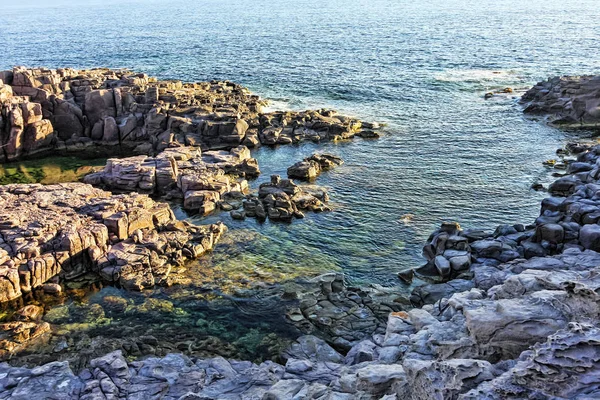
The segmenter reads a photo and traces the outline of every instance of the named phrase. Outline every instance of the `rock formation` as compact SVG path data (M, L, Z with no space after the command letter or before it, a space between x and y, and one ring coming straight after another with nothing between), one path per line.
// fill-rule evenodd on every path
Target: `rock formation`
M577 161L570 162L567 170L573 173L560 179L549 188L551 193L567 197L553 197L543 200L541 215L532 226L502 225L494 232L463 230L456 223L445 223L434 233L424 249L429 264L416 272L418 276L435 277L435 282L420 286L414 290L410 301L421 308L413 308L408 301L393 297L379 298L380 290L369 293L346 287L339 274L319 277L319 289L313 293L297 293L298 307L288 309L287 318L305 332L319 336L303 336L281 355L284 364L229 361L222 358L195 359L175 354L128 363L118 351L94 361L76 377L66 363L56 362L32 369L11 367L4 363L0 368L7 378L1 382L3 393L14 397L57 392L63 398L85 399L106 396L147 398L159 392L168 398L305 398L420 399L595 398L600 392L600 361L598 320L599 316L600 260L598 233L596 171L600 146L570 145L570 151L577 154ZM34 324L16 328L9 342L19 346L20 331L35 337L38 327ZM264 187L263 194L287 186L276 181Z
M541 214L532 225L500 225L495 232L462 229L457 223L444 223L429 239L423 250L427 265L400 276L408 282L413 275L432 282L416 286L409 299L385 295L383 288L371 291L347 287L340 275L327 275L317 278L318 287L311 293L295 293L298 306L288 309L287 318L310 335L302 336L280 355L283 363L264 362L260 365L221 358L198 359L176 354L130 362L118 351L96 359L76 376L66 362L56 362L30 369L0 364L0 390L5 398L52 398L93 399L97 398L242 399L576 399L600 397L600 227L600 145L571 144L566 149L578 159L566 162L566 173L547 189L552 196L542 201ZM273 176L272 182L261 186L257 201L244 210L266 217L268 213L293 213L294 183ZM36 335L36 309L20 311L21 322L33 322L15 328L6 345ZM16 243L23 257L30 253L26 243L44 234L31 225ZM94 209L96 203L86 198L87 206L69 206L74 210ZM96 225L109 226L91 219L85 227L93 232ZM130 239L134 245L144 243L137 232ZM8 239L3 227L14 222L0 222L4 242ZM65 199L53 205L61 207ZM83 228L81 242L87 236Z
M329 154L315 154L291 166L287 170L288 178L309 181L314 179L322 172L343 164L342 158Z
M600 127L600 76L564 76L550 78L546 81L540 82L522 96L521 102L525 105L525 113L533 115L540 115L546 117L551 124L563 126L594 128Z
M70 279L89 272L96 272L105 280L118 283L126 288L137 290L168 282L170 272L173 266L182 264L185 259L193 259L212 249L225 229L222 224L207 226L195 226L183 221L177 221L168 205L156 202L145 195L138 194L114 195L86 184L72 183L55 185L9 185L0 187L0 301L7 301L38 288L53 278Z
M206 214L218 208L226 199L243 197L248 191L248 183L243 177L255 177L261 172L255 159L251 158L249 149L244 146L239 146L227 151L209 151L202 153L199 147L178 147L166 149L155 157L139 156L120 159L109 159L103 171L85 176L84 182L113 191L143 193L170 198L178 198L183 200L184 208Z
M273 175L270 182L261 184L259 188L258 195L250 195L245 198L243 202L243 210L235 210L230 213L234 219L243 219L247 217L253 217L259 220L264 220L268 217L271 221L283 221L290 222L294 218L304 218L303 211L322 212L331 210L325 204L329 199L327 192L323 188L302 186L297 185L291 180L282 180L279 175Z
M295 143L305 140L322 141L349 139L356 135L367 137L377 136L377 124L365 124L365 130L359 120L337 115L331 110L261 113L265 102L242 86L229 82L216 82L184 83L172 80L160 81L154 78L124 70L95 69L89 70L28 68L16 67L9 71L0 71L0 162L49 151L79 153L95 150L105 154L110 145L126 151L149 155L159 152L169 147L196 146L206 150L228 150L243 144L249 147Z
M497 264L519 259L529 259L562 253L569 249L574 249L600 251L600 198L597 194L600 175L600 168L597 163L600 159L600 146L575 144L571 144L561 153L569 153L578 157L573 161L568 161L566 173L549 186L548 191L552 196L543 200L540 215L532 225L526 226L520 224L499 226L494 233L474 230L462 231L457 224L445 224L431 236L422 252L429 263L415 271L425 276L446 280L460 276L473 264L471 271L485 269L490 271L497 268Z

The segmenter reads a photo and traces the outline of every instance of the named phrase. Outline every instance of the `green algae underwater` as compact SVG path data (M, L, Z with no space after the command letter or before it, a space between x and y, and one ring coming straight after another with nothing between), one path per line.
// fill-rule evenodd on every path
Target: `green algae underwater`
M106 162L107 158L96 158L87 160L72 156L55 156L16 162L12 162L0 164L0 185L13 184L19 183L24 184L38 183L47 184L52 184L78 181L88 174L104 166Z

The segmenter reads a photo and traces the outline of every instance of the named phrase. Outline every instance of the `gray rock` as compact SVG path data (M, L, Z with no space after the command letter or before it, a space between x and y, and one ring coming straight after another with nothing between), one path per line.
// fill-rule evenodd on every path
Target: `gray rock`
M523 353L520 361L506 373L473 389L461 397L465 399L482 399L553 398L597 398L600 394L600 386L598 379L600 375L600 358L597 344L600 339L600 333L597 328L588 324L571 323L567 329L550 336L546 342L537 345L530 351Z
M345 359L345 363L349 365L354 365L370 361L377 359L376 344L369 340L364 340L353 346L347 354Z
M324 341L314 336L306 335L297 339L296 343L295 343L281 355L286 359L309 360L315 362L327 362L341 364L345 362L345 357L340 354Z
M600 225L590 224L582 227L579 233L579 241L584 248L589 250L600 251Z
M434 263L439 275L445 278L449 277L451 271L451 267L450 263L445 257L440 255L441 256L436 256Z
M597 127L600 122L600 97L597 93L600 89L600 76L572 76L556 77L540 82L523 95L521 101L526 106L524 113L546 116L549 123L560 126L587 127Z

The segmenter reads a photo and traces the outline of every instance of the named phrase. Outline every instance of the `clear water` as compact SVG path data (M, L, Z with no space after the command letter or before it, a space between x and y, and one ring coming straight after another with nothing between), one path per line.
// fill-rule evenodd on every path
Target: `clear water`
M273 173L283 173L289 165L318 149L342 156L346 165L321 176L317 183L330 188L334 212L312 215L291 225L233 221L225 214L197 220L202 223L222 218L231 229L230 239L240 239L236 251L230 243L218 247L212 258L224 272L221 281L237 271L263 270L273 281L289 276L336 269L344 271L356 283L398 284L395 272L420 265L420 248L429 234L442 220L458 220L463 226L492 228L501 223L532 222L544 194L530 190L531 183L550 179L541 162L555 156L555 150L580 133L562 132L523 117L515 97L500 96L484 101L484 93L509 86L519 91L551 75L600 73L600 9L596 0L567 1L561 0L437 0L413 2L395 0L319 1L314 0L248 1L185 0L161 1L110 0L86 2L25 0L4 5L0 14L0 40L3 44L0 69L20 65L56 67L126 67L162 78L189 80L228 79L245 85L258 94L273 101L272 107L296 109L330 107L360 118L387 123L386 135L378 141L356 140L350 143L262 149L255 152L263 172L256 185Z
M86 175L101 169L106 163L106 158L83 160L77 157L58 156L54 157L46 157L42 159L38 159L6 163L0 164L0 185L15 183L34 183L51 184L77 181L81 179Z

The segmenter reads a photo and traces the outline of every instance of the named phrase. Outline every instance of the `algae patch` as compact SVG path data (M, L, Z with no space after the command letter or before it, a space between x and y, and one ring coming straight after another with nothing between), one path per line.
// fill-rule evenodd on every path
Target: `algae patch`
M76 157L47 157L47 158L0 164L0 185L19 183L33 183L52 184L78 181L86 175L103 167L106 162L106 158L83 160Z

